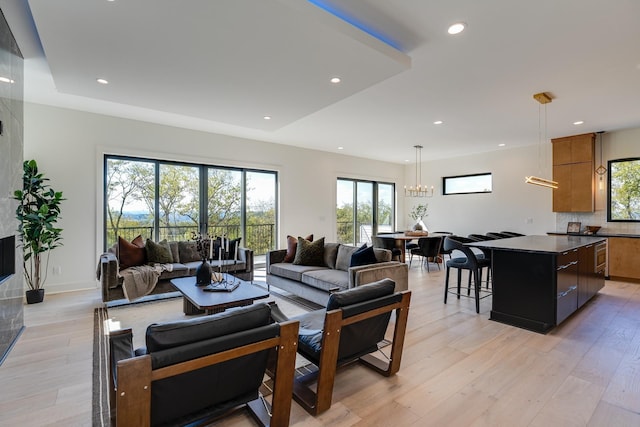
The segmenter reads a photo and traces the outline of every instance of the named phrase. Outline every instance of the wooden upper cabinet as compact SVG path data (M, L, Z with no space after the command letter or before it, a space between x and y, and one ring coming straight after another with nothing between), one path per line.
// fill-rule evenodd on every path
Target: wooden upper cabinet
M595 133L590 133L588 134L584 134L553 139L551 140L553 145L553 165L587 162L594 162L595 146Z
M594 188L594 177L595 133L585 134L552 139L553 149L553 180L558 182L559 188L554 190L553 197L553 212L593 212L595 195Z

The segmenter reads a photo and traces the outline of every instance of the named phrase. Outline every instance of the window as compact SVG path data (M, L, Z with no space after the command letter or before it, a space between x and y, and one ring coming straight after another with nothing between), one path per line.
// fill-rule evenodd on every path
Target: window
M609 197L608 212L608 221L633 222L640 222L640 158L610 160L608 163L609 179L608 184Z
M492 192L492 173L483 173L481 174L477 174L447 177L443 177L443 195L459 194L482 193L488 193Z
M251 170L113 156L105 156L105 222L104 235L105 249L113 245L120 236L130 241L138 235L155 240L189 240L195 231L219 236L223 234L231 238L242 238L243 246L251 248L257 256L275 248L276 230L276 200L277 176L276 172Z
M393 231L395 222L395 188L394 184L338 178L337 183L337 241L344 244L361 245L365 243L371 244L372 236L380 232Z

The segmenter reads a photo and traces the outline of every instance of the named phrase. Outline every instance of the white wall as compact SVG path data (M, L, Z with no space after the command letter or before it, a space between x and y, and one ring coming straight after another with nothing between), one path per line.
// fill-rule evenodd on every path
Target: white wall
M557 215L556 226L557 231L566 231L568 221L581 222L583 227L587 225L598 225L602 227L600 233L640 234L640 223L626 222L607 222L607 185L608 173L603 175L604 189L599 190L599 177L596 177L596 183L595 190L596 196L595 213L562 213ZM602 134L602 164L608 168L607 162L611 160L636 157L640 157L640 128L635 128L608 132ZM598 136L596 142L596 169L600 162L600 141Z
M397 221L400 228L409 229L413 222L407 214L414 205L427 202L428 206L428 216L424 221L430 231L450 231L456 234L465 236L472 233L483 234L487 232L508 230L528 234L544 234L555 229L555 215L552 211L552 194L551 189L525 183L525 176L530 175L551 178L551 152L550 143L540 148L537 144L521 148L503 149L492 152L448 159L423 162L422 171L423 182L429 186L434 185L434 197L424 199L406 198L405 203L405 215ZM442 177L481 173L492 172L493 189L491 193L474 194L442 195ZM405 185L415 184L415 165L405 167Z
M98 286L95 277L97 260L102 248L102 160L105 153L274 170L279 172L280 225L279 236L280 242L284 242L287 234L325 236L330 241L335 241L336 177L369 179L395 183L399 186L398 178L403 176L404 166L395 164L225 136L33 104L25 104L25 136L24 153L25 159L35 158L55 189L63 192L66 200L62 206L62 218L59 224L63 230L64 246L52 252L46 289L48 293ZM52 275L54 267L61 267L61 274Z

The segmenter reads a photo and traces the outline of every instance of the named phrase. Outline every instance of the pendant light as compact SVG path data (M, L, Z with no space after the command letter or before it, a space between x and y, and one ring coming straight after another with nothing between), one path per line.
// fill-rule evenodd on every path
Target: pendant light
M603 162L602 147L603 146L602 135L605 131L598 131L597 133L599 137L600 159L600 164L595 170L596 174L600 175L599 176L599 190L602 190L601 191L605 189L604 182L604 176L607 172L607 168L603 166Z
M543 92L532 95L534 99L539 102L539 106L538 137L538 165L540 170L541 160L541 148L542 140L546 141L547 137L547 109L546 105L552 101L552 97L548 92ZM525 176L525 182L529 184L537 185L549 188L556 189L558 188L558 182L534 176ZM542 106L544 106L544 139L542 135Z
M410 197L432 197L433 195L434 188L432 185L430 189L425 185L421 185L421 167L422 163L421 158L421 151L423 147L422 145L415 145L414 147L416 150L416 161L415 165L416 173L416 182L415 186L404 187L405 192L405 196Z

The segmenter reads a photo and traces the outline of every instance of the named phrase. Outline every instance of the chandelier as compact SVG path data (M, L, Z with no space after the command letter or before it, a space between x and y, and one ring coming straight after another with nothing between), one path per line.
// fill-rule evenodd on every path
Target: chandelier
M412 197L432 197L433 195L434 188L432 185L429 189L426 185L421 185L421 163L422 165L421 157L422 145L415 145L414 147L416 150L416 161L415 165L416 173L416 182L415 186L404 187L405 192L405 196Z
M539 109L538 136L538 163L539 170L541 163L541 143L543 139L546 141L547 135L547 109L546 105L552 101L551 95L545 92L533 94L533 98L540 103ZM529 184L537 185L549 188L556 189L558 188L558 182L534 176L525 176L525 182ZM542 107L544 104L544 139L542 133Z

